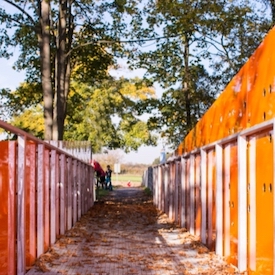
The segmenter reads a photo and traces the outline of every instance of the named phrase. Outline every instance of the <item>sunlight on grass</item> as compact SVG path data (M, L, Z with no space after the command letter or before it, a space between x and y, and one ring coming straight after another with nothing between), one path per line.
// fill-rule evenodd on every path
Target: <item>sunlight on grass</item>
M114 179L112 180L116 180L116 179L121 182L129 182L127 181L134 182L138 182L140 183L142 179L142 176L141 175L131 174L113 174L112 178Z

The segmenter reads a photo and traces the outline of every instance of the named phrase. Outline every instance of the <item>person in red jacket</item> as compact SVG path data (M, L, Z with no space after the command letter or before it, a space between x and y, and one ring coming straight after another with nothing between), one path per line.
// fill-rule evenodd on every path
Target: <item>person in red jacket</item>
M105 173L101 166L97 161L93 160L91 161L91 165L94 169L96 174L97 181L96 184L98 188L100 183L101 185L103 190L103 187L104 189L106 185L105 180Z

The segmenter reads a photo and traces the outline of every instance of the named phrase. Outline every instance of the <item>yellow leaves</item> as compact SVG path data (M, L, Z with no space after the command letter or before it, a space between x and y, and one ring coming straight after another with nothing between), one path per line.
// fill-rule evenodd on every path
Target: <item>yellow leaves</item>
M28 109L19 116L14 117L12 123L13 125L18 127L22 129L25 129L35 135L44 131L44 127L43 112L42 106L38 105L36 107L29 109Z
M209 249L207 247L201 246L197 248L198 252L198 254L202 254L210 252L209 251Z
M109 241L105 238L102 238L101 241L106 243L107 242Z
M120 91L123 95L128 97L132 99L133 100L139 99L140 100L144 100L147 98L154 97L152 98L156 97L155 90L154 88L145 86L145 83L142 83L138 85L136 83L126 82L125 82L120 90Z
M50 271L50 270L47 265L50 264L51 264L56 260L60 258L60 255L53 250L51 248L48 253L43 254L41 257L36 260L35 264L38 269L43 272L47 272Z

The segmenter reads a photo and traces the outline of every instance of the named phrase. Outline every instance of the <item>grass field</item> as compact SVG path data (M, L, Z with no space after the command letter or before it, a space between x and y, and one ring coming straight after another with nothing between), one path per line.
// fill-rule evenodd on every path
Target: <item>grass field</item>
M134 182L141 183L142 177L141 175L131 174L117 174L113 173L112 176L112 181L115 182L117 181L122 182Z

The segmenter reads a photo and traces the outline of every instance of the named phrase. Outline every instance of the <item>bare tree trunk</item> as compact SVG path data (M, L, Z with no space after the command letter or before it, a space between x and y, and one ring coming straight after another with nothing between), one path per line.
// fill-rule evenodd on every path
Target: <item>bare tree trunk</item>
M53 114L53 140L58 140L58 133L57 116L57 92L56 91L55 93L54 95ZM57 71L58 65L57 54L55 57L55 91L57 90ZM57 39L58 41L58 38Z
M68 97L70 89L70 84L71 68L70 57L70 53L72 46L72 41L74 29L73 17L71 11L71 6L73 1L69 0L71 1L68 1L67 12L67 20L68 24L67 29L68 30L67 37L67 48L66 63L65 82L65 96L66 100L64 108L64 122L66 117L67 111L67 104L66 104Z
M52 140L53 111L53 93L51 79L51 68L50 45L50 22L49 18L50 14L50 0L41 0L41 14L40 18L41 32L41 37L37 38L39 39L41 62L41 79L43 92L44 110L44 117L45 133L44 140Z
M66 111L66 99L67 101L65 90L65 85L66 63L66 22L67 0L59 0L59 14L58 35L57 40L56 73L57 71L56 78L56 97L54 109L55 117L54 115L55 120L55 124L57 127L57 132L55 126L54 139L59 140L63 140L64 127L64 123Z
M189 65L189 46L188 35L185 35L184 40L184 75L183 90L185 99L186 119L187 128L189 131L192 127L191 112L190 91L191 92L190 82Z

